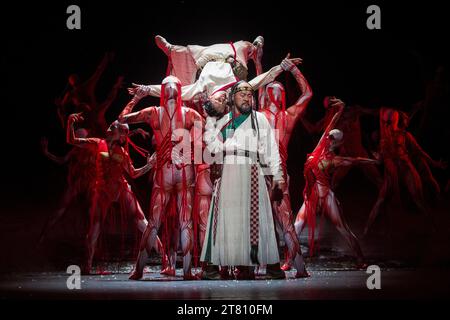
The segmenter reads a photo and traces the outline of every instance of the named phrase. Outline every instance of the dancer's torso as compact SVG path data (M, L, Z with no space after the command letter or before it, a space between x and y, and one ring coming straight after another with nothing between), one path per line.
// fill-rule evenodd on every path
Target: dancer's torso
M128 157L122 147L115 145L109 148L105 140L101 140L98 146L97 169L97 179L96 186L98 191L105 191L114 195L121 191L121 189L127 187L127 183L123 175L124 166L127 165Z

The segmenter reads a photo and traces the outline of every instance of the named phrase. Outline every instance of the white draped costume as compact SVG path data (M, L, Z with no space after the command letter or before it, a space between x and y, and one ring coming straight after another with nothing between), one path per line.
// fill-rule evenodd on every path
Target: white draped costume
M212 61L206 63L199 77L195 83L188 85L182 86L182 100L187 101L192 100L198 93L206 93L208 97L214 93L223 90L223 91L227 90L238 81L234 74L231 66L229 63L221 61ZM266 72L261 74L248 82L252 87L255 90L275 80L276 77L284 71L279 64ZM142 85L141 88L142 92L149 96L160 97L161 91L161 85Z
M208 62L215 61L225 61L228 57L233 57L247 69L247 61L254 52L254 45L247 41L237 41L232 44L228 43L216 44L208 46L192 45L185 46L173 45L170 51L170 62L172 69L171 74L179 78L183 86L191 84L195 82L197 70L205 67Z
M206 124L204 139L209 151L214 154L228 153L237 150L238 155L225 155L222 174L216 183L209 213L207 229L201 256L201 261L206 261L216 265L228 266L232 265L236 266L241 265L246 266L255 265L251 260L250 224L251 164L256 162L253 157L240 155L240 151L247 150L253 155L258 151L262 162L268 166L263 169L258 164L259 176L258 182L259 212L258 263L262 265L279 263L279 256L270 199L265 180L264 173L274 176L274 180L281 180L280 158L274 132L265 116L259 112L253 111L258 124L260 134L258 143L258 136L252 128L251 115L235 130L234 135L222 142L220 130L231 120L231 112L217 120L208 116ZM217 203L216 223L214 219L214 204Z

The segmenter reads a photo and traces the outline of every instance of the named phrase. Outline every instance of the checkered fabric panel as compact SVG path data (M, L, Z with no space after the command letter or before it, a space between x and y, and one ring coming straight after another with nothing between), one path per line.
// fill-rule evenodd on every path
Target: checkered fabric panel
M259 237L259 190L258 186L259 176L258 167L255 163L251 167L251 188L250 211L250 237L251 245L258 245Z

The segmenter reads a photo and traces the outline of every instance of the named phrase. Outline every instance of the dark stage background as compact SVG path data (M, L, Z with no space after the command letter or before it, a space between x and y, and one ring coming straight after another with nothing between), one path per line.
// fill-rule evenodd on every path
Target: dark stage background
M97 93L98 101L103 101L118 75L125 76L125 85L107 114L107 121L113 121L130 98L125 88L132 83L158 84L165 75L167 58L155 45L153 36L160 34L173 44L195 44L204 45L242 40L252 41L258 34L265 37L263 64L265 70L279 63L289 51L292 57L303 57L301 69L314 91L314 96L305 117L314 122L323 116L322 98L326 95L336 95L350 104L357 103L372 108L389 106L409 111L412 105L425 98L426 88L439 66L444 66L443 95L435 105L425 130L418 131L419 113L410 129L434 158L448 159L449 128L446 117L448 109L448 14L442 2L406 2L385 3L377 1L355 3L311 1L256 3L230 1L214 4L189 1L125 1L121 2L55 1L44 3L24 4L12 2L2 9L1 34L1 63L4 83L2 87L3 136L3 160L1 200L2 244L9 260L3 265L6 269L16 267L13 251L35 241L32 236L41 228L44 218L56 209L65 184L65 168L56 165L41 155L39 141L42 136L48 137L50 151L62 155L70 149L65 143L65 134L58 121L53 100L63 91L69 74L78 73L83 80L93 72L106 51L115 51L115 58L99 81ZM375 188L357 171L352 171L338 191L350 224L357 228L366 219L376 195ZM299 123L291 140L288 165L291 176L291 197L295 213L301 204L303 183L302 170L306 154L314 148L318 136L309 137ZM76 3L81 7L82 30L67 30L66 25L66 7ZM381 8L382 30L368 30L366 26L366 7L377 3ZM136 182L144 210L148 209L150 188L145 177ZM294 102L299 93L292 77L283 75L279 78L287 85L288 101ZM364 118L363 125L368 131L363 135L366 143L377 124L376 119ZM449 174L437 171L439 181L445 186ZM254 65L249 63L250 75L254 75ZM17 229L26 237L17 239ZM447 241L438 250L448 250ZM150 99L141 105L157 103ZM34 257L20 265L31 264ZM142 158L135 157L138 164L142 164ZM438 209L448 213L448 206ZM415 223L421 220L415 216Z

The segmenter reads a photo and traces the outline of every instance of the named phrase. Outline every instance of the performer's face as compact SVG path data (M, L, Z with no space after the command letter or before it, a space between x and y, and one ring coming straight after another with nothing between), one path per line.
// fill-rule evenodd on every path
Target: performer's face
M176 83L172 82L167 82L169 83L165 84L165 92L164 92L166 99L175 99L178 93L178 88Z
M129 131L128 126L124 125L115 126L113 124L107 132L107 137L111 142L121 145L119 146L123 146L126 144Z
M214 108L218 113L222 113L225 111L227 100L227 96L225 91L221 91L214 93L210 98L210 100Z
M332 152L333 151L340 147L343 143L343 138L341 133L335 132L335 130L332 130L328 136L329 144L329 148Z
M273 101L272 102L277 106L279 106L281 104L282 100L282 95L283 89L281 85L281 84L276 83L272 85L271 84L270 89L272 96Z
M87 130L83 128L80 128L76 130L75 134L77 138L87 138L88 136L88 132Z
M250 112L253 106L253 92L250 86L247 83L243 83L237 87L241 90L234 94L234 101L236 106L241 113L245 114Z

